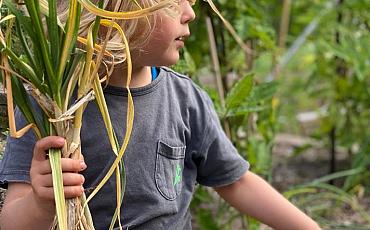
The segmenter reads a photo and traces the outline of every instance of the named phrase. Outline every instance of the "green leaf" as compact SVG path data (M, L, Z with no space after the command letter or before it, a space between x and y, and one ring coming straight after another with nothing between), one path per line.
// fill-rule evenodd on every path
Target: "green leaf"
M80 49L76 49L74 54L71 56L71 60L67 63L67 65L65 69L65 77L64 77L62 86L61 91L61 95L64 97L68 96L64 100L70 101L72 94L68 91L68 87L70 84L70 90L74 90L78 80L78 70L79 72L78 65L82 66L84 61L85 56L85 52L84 52Z
M9 9L11 13L15 15L17 19L20 23L20 24L24 26L24 28L30 36L34 35L33 30L32 24L28 17L25 17L22 12L18 9L16 7L12 1L10 0L5 0L4 3L8 9Z
M249 113L258 112L265 110L269 108L269 106L265 105L250 105L246 104L248 105L243 105L235 108L229 109L226 115L226 117L231 117L243 115L248 115Z
M187 72L191 75L195 73L197 68L195 63L191 55L185 47L184 48L184 58L185 62L187 65L188 70Z
M247 99L243 99L237 102L240 104L235 104L235 106L230 108L229 106L225 116L226 117L231 117L243 115L247 115L250 113L255 112L259 112L270 108L270 104L262 103L266 101L273 99L272 98L275 94L277 90L278 83L276 82L267 82L253 87L253 88L248 95ZM239 97L239 99L243 97L244 96L243 95Z
M215 230L220 229L214 217L211 212L212 211L207 209L203 209L199 211L199 212L196 216L197 222L199 225L200 229L205 230Z
M15 6L10 0L5 0L4 2L6 6L10 11L11 13L15 15L17 20L17 24L22 25L17 29L17 33L20 35L21 43L25 42L22 37L23 36L22 29L26 32L26 33L25 37L29 37L31 39L33 48L31 53L28 55L32 56L29 58L35 60L32 62L30 59L30 63L32 63L37 67L35 70L36 73L40 73L38 72L45 73L44 66L42 63L42 60L41 47L39 46L38 39L34 30L34 28L31 21L29 17L24 16L22 12L18 9ZM27 49L28 45L26 45L25 50L26 54L28 53ZM37 75L38 77L43 76L41 75ZM44 81L41 79L39 79L39 81ZM26 44L22 44L23 47ZM48 93L51 94L51 92Z
M26 75L25 77L37 87L40 91L47 92L48 89L44 87L38 78L36 74L32 68L26 63L19 58L13 51L6 47L5 47L3 51L4 52L8 55L16 67L16 69L20 70L22 73ZM1 48L1 44L0 46Z
M97 38L100 26L101 17L100 16L96 16L95 22L93 30L93 38L95 44ZM103 8L104 6L104 1L102 0L100 0L98 4L99 9L100 8Z
M273 82L268 82L264 83L254 86L249 98L248 99L248 103L254 103L269 100L274 96L277 90L278 85L280 85L275 81L271 81Z
M21 26L18 19L16 21L16 30L22 45L24 51L28 61L30 65L34 70L36 73L36 75L41 75L42 72L43 71L38 68L40 66L36 64L34 57L30 48L27 42L27 38L25 36Z
M27 121L28 123L32 123L36 125L40 131L42 136L47 136L47 132L40 117L36 115L36 112L33 106L30 106L32 103L28 94L22 83L18 78L12 77L12 85L13 97L15 101L16 104L20 110Z
M51 59L50 47L49 47L47 38L46 38L41 18L40 17L40 10L38 1L30 0L25 0L25 4L28 10L33 26L35 30L38 41L37 41L40 46L44 65L45 65L45 69L47 74L45 80L50 83L53 98L59 106L61 104L60 91L59 84L56 80L54 71L52 66Z
M75 46L76 41L78 32L81 13L81 6L75 1L71 1L70 6L68 18L65 28L66 33L65 34L62 43L62 48L60 56L60 62L57 71L57 79L62 79L66 66L72 54L73 49Z
M47 19L46 17L48 28L48 30L50 45L51 56L52 62L54 69L56 69L58 65L59 61L60 53L60 43L59 30L57 16L57 1L55 0L49 0L48 3L49 9L49 13Z
M253 87L253 76L252 74L248 74L236 83L228 94L226 98L226 106L227 110L229 110L237 107L241 105L248 97Z

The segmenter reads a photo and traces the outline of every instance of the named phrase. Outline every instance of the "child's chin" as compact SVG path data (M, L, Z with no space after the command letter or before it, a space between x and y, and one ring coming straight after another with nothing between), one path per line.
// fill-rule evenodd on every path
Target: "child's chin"
M179 62L179 57L174 58L176 57L172 58L168 60L164 63L161 65L166 66L171 66L177 64L178 60Z

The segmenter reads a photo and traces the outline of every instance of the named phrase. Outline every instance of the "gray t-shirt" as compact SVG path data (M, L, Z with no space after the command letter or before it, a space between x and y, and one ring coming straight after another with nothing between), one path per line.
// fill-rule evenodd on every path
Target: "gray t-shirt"
M230 184L236 181L248 170L249 164L241 157L223 132L211 101L207 95L187 77L174 72L167 68L161 68L157 79L150 84L144 87L132 89L135 108L134 125L130 142L124 157L127 179L126 189L121 214L121 219L125 229L191 229L191 219L189 207L196 184L214 187ZM91 101L84 112L81 140L83 154L88 167L83 173L86 180L84 186L87 191L91 191L103 177L116 157L111 150L102 118L95 103ZM8 138L5 154L0 166L0 183L6 186L8 182L30 182L29 171L35 139L33 132L28 132L26 136L19 139ZM113 176L89 204L93 217L96 229L101 230L108 229L116 205L115 188L115 176ZM127 93L125 89L109 86L104 90L110 114L118 139L122 140L125 131L126 115ZM18 128L25 124L18 111Z

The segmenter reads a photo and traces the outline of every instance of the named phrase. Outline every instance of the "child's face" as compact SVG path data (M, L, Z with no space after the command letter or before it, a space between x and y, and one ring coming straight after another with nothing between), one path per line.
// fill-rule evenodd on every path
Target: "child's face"
M152 66L169 66L175 64L179 59L179 52L184 46L184 42L187 37L190 36L189 23L194 20L195 14L189 1L190 0L179 0L179 16L173 17L169 16L163 10L159 11L156 15L157 18L155 28L153 32L150 36L146 45L139 50L133 52L133 63L135 67Z

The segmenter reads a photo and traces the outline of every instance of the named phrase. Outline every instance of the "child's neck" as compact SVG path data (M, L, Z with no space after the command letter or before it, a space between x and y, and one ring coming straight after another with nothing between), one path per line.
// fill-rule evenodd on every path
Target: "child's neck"
M132 71L132 75L130 84L130 88L136 88L145 86L151 83L151 68L147 66L142 67L138 68L133 68ZM128 69L124 68L117 67L113 72L111 76L109 81L109 85L120 87L124 87L126 86L127 74L127 70Z

